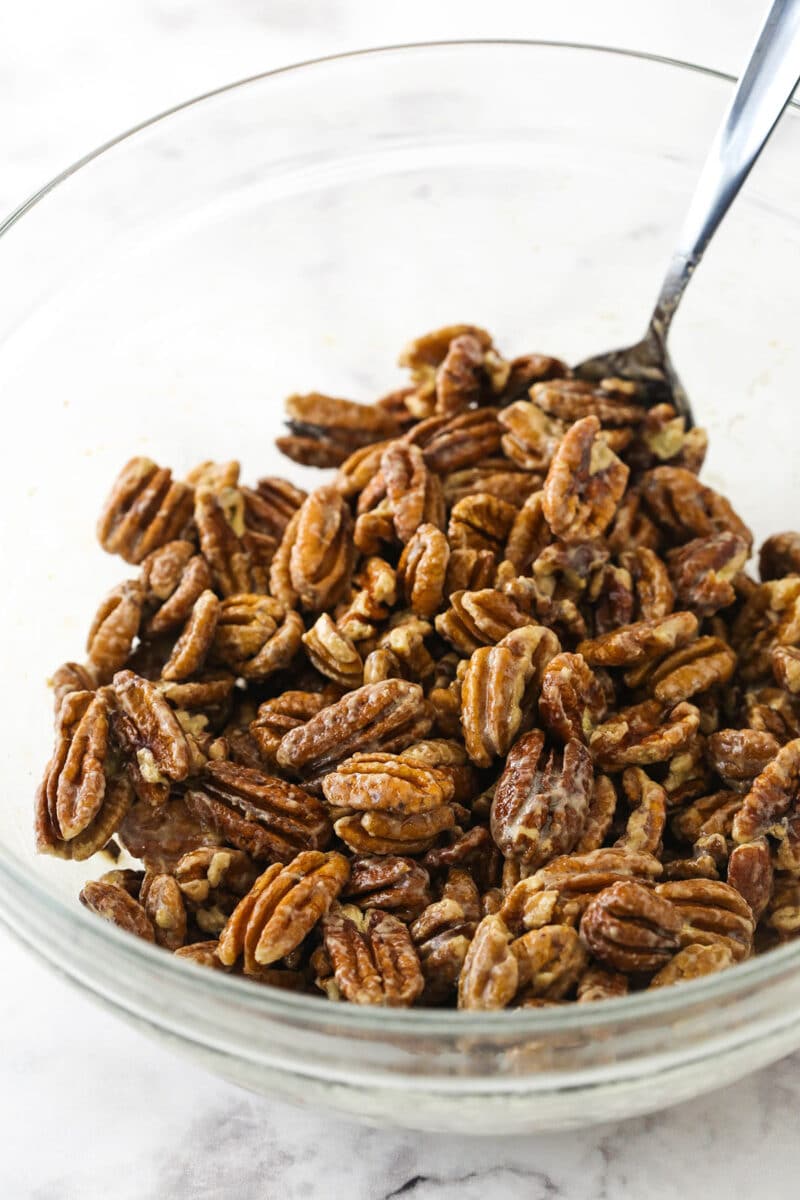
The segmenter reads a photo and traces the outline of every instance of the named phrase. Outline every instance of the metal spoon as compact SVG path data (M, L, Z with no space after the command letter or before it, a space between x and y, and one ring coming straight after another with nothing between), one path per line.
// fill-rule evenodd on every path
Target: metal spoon
M633 346L588 358L574 368L577 377L593 381L614 376L647 384L648 403L669 402L691 423L692 413L688 398L667 351L667 338L672 321L686 287L715 232L769 138L800 79L800 0L774 0L745 70L707 156L644 338Z

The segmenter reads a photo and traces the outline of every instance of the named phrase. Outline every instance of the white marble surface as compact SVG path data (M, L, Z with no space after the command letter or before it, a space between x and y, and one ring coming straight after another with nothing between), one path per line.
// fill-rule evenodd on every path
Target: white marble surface
M800 1099L799 1056L788 1060L732 1088L652 1117L584 1132L494 1142L372 1131L251 1097L177 1060L94 1007L0 934L3 985L0 991L0 1193L11 1200L184 1200L211 1200L229 1193L239 1200L309 1197L379 1200L395 1196L503 1200L565 1197L578 1200L764 1196L776 1200L794 1193L800 1159L795 1112ZM278 64L358 46L446 37L529 36L621 44L736 70L761 7L753 0L676 0L657 6L630 0L494 0L490 6L473 0L406 0L402 5L355 0L142 0L108 4L100 0L32 0L4 13L0 51L0 210L6 211L70 160L137 120L201 90Z

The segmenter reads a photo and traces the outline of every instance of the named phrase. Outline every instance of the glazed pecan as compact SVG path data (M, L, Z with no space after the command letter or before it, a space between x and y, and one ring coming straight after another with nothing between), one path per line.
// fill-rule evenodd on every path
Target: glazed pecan
M450 507L477 492L490 495L515 507L541 488L543 477L540 473L527 472L504 459L486 459L479 465L452 472L443 477L442 483L445 502Z
M620 461L600 435L600 421L594 416L588 416L572 425L562 439L550 465L543 489L543 508L548 524L555 535L568 542L581 541L603 534L611 523L627 484L628 468Z
M381 458L381 471L385 484L387 498L391 511L394 528L398 540L406 545L422 524L429 524L441 529L445 522L445 506L440 481L426 466L420 447L399 442L390 443Z
M402 921L411 921L431 902L430 880L427 870L413 859L396 856L361 856L351 862L350 880L342 895L362 909L369 908L390 911Z
M709 616L734 602L736 596L732 580L744 566L749 554L749 543L738 534L725 530L717 534L694 539L670 551L667 559L678 602L682 608L692 610L699 616Z
M433 715L419 685L395 678L383 682L364 686L350 693L341 700L324 708L303 725L286 733L281 741L276 757L280 766L302 775L311 776L327 772L354 753L378 751L396 752L425 736L432 724Z
M435 416L417 423L405 436L406 441L422 448L425 463L428 469L440 475L445 475L484 463L500 450L501 430L498 420L498 409L490 407L482 407L476 410L463 412L451 417Z
M102 510L97 527L98 539L106 552L120 554L127 562L138 564L154 549L180 537L189 524L192 515L193 495L190 486L172 480L170 469L160 468L149 458L135 457L128 462L116 480Z
M492 550L478 550L466 547L451 551L445 579L444 596L449 597L454 591L476 591L492 585L495 577L496 558Z
M583 974L578 982L576 999L580 1003L588 1003L625 996L628 992L629 986L628 976L623 973L609 970L595 965L588 968Z
M301 506L307 497L307 493L286 480L278 477L265 477L258 480L255 490L245 487L241 488L244 504L244 517L246 528L269 535L279 542L290 519Z
M513 630L532 623L530 614L522 610L511 597L496 589L488 588L477 591L456 591L450 595L450 608L435 619L436 631L458 651L467 657L481 646L495 645Z
M236 763L209 762L196 787L187 792L186 801L190 813L207 829L223 838L228 843L250 854L255 860L288 862L299 850L319 850L327 844L331 836L331 826L323 805L317 799L293 784Z
M722 970L732 965L735 960L730 948L720 942L716 944L693 944L685 946L653 977L649 984L651 989L690 981Z
M649 853L625 848L601 848L585 853L559 856L517 885L522 890L521 895L532 897L541 892L554 890L564 899L590 897L620 881L635 880L651 883L662 875L663 867L659 860ZM513 901L513 892L507 900L510 905Z
M674 610L675 595L666 565L651 548L641 545L622 552L619 556L620 565L630 575L634 600L634 614L638 620L657 620L670 614Z
M293 609L287 612L282 603L272 597L248 593L226 596L220 605L213 646L213 652L216 658L246 679L260 680L288 666L299 649L304 631L302 619Z
M341 996L353 1003L380 1005L395 1007L412 1005L424 988L424 981L417 953L407 928L395 915L376 909L364 912L352 905L337 905L328 912L323 921L323 942L330 959L337 987Z
M447 533L451 550L470 549L479 551L488 550L498 555L505 546L518 512L517 507L488 493L479 492L458 501L451 510Z
M655 699L665 704L674 704L727 683L733 675L736 664L736 656L728 644L716 637L701 637L661 659L655 665L645 662L624 677L629 686L646 686Z
M751 788L733 822L733 838L738 843L748 843L766 835L778 839L776 863L781 869L800 870L800 823L797 816L797 798L800 791L800 739L796 739L783 746L754 781Z
M663 788L651 779L639 768L627 768L623 775L623 788L632 811L627 823L625 832L615 845L637 852L658 853L661 847L661 841L666 821L666 795Z
M305 851L284 865L276 862L264 872L237 906L220 934L217 954L223 965L232 966L242 957L245 974L258 974L258 968L275 963L297 948L327 911L346 883L349 875L349 864L343 856L335 852Z
M245 852L231 848L205 845L183 854L174 869L174 876L184 901L199 929L206 934L216 934L220 932L241 897L249 891L258 875L258 867Z
M580 936L590 953L603 964L615 970L631 974L658 972L681 946L680 936L682 925L682 915L664 895L632 880L618 882L600 892L589 904L581 919Z
M349 587L354 560L354 546L352 540L352 518L347 504L335 486L327 485L311 493L288 524L270 569L270 591L288 608L297 600L304 611L319 612L335 604Z
M505 1008L511 1001L518 990L519 970L518 961L510 946L511 934L501 917L495 913L483 918L478 925L466 955L460 974L458 986L458 1008L472 1010L488 1010Z
M547 416L540 406L521 400L503 409L499 415L499 422L504 431L501 442L504 455L527 470L546 472L564 434L565 426L561 421Z
M363 678L363 664L361 656L352 641L337 628L329 614L324 613L317 620L310 630L303 634L301 639L306 648L308 659L319 672L345 688L353 688L361 685Z
M485 350L480 339L471 334L463 334L450 341L447 352L436 373L435 388L436 392L435 413L450 416L479 405L491 392L486 372L484 368ZM500 388L506 382L503 378Z
M747 727L762 732L769 732L781 745L800 736L800 705L796 699L781 689L771 688L760 688L744 693L744 710Z
M707 751L710 764L726 785L736 790L747 790L752 781L765 769L781 748L777 740L771 733L747 729L725 729L710 735L707 741Z
M373 405L366 405L317 393L303 395L292 395L285 400L286 423L290 431L290 436L276 439L276 445L287 456L302 464L324 467L339 466L356 449L391 436L397 431L397 425L386 409Z
M174 797L158 808L146 803L138 802L126 812L118 830L119 840L131 856L142 861L147 870L156 873L172 872L183 855L201 845L212 845L220 840L217 835L204 831L203 827L190 813L182 797Z
M425 1001L433 1004L443 1002L455 988L472 938L481 915L481 898L475 883L468 871L453 867L449 872L440 899L428 905L410 927L410 932L418 951L425 981Z
M564 741L575 739L586 743L593 730L605 717L608 705L608 699L605 691L582 655L562 653L555 656L546 667L542 677L539 711L542 721L550 731Z
M770 656L773 674L779 686L794 696L800 695L800 648L789 646L777 646L772 649Z
M466 749L476 766L489 766L495 757L505 755L525 722L532 714L544 669L559 650L558 638L544 626L528 625L508 634L495 647L481 647L473 653L466 668L461 689L461 718Z
M369 810L341 817L334 824L335 833L355 854L400 856L422 854L429 850L439 835L455 825L455 816L451 806L443 805L432 809L407 815L389 810Z
M748 957L751 952L755 922L748 903L735 888L725 883L701 878L675 881L657 884L654 891L659 898L668 900L677 910L682 923L679 934L680 946L721 944L728 947L736 961Z
M518 989L522 994L521 1003L530 998L560 1000L573 990L586 967L588 956L575 929L567 925L546 925L526 933L511 943L511 949L517 960L518 968Z
M596 638L580 642L578 652L593 666L617 667L624 666L628 667L668 653L687 644L697 636L698 622L694 614L687 612L678 612L659 618L637 622L608 632Z
M582 854L599 849L603 843L615 817L617 802L617 792L609 776L599 774L595 776L593 791L589 801L583 830L574 849L577 854Z
M751 591L732 625L731 642L739 656L739 675L747 682L761 679L771 674L771 652L775 646L794 646L800 644L800 576L788 576L758 585Z
M585 381L569 378L559 378L549 382L535 383L530 390L530 399L546 412L571 424L590 415L597 418L602 425L611 427L635 425L642 421L646 414L646 408L632 401L638 391L637 385L620 380L605 380L597 387Z
M778 579L791 574L800 574L800 534L796 532L785 532L772 535L765 540L759 552L759 574L762 581Z
M374 638L390 616L391 609L397 599L397 573L384 559L373 556L366 560L353 582L360 586L348 602L336 610L337 617L336 624L341 633L356 643Z
M445 534L433 524L425 523L419 526L405 545L398 564L397 578L407 603L411 610L420 617L433 617L439 610L442 604L450 550Z
M116 671L123 667L127 661L140 626L144 601L144 589L138 581L126 581L112 590L103 601L94 618L88 634L86 648L89 660L89 668L100 682L108 682Z
M506 560L510 561L518 574L526 573L552 539L550 528L545 518L542 491L536 491L528 497L517 513L509 532L504 552Z
M185 943L187 932L187 917L180 886L174 877L168 874L146 875L142 885L140 901L145 913L151 924L157 944L174 952Z
M590 755L581 741L572 738L565 743L563 758L552 749L545 758L545 739L541 731L535 730L520 739L511 749L495 793L491 814L491 826L494 840L506 856L518 860L531 870L540 867L553 858L570 852L576 844L583 829L593 788L593 775Z
M663 466L647 472L641 482L642 497L650 514L663 534L674 545L681 545L694 538L706 538L722 532L730 532L743 540L749 550L752 545L752 534L735 512L728 501L712 489L700 483L692 472L683 467Z
M655 700L650 700L621 710L594 731L590 739L590 750L596 762L605 770L615 770L628 765L646 765L668 761L689 746L698 731L700 717L698 709L689 703L683 702L671 708Z
M176 957L203 967L218 970L226 970L217 955L218 941L215 939L202 942L197 942L181 947L174 952Z
M241 515L235 508L226 512L225 502L228 497L203 488L195 494L194 518L200 540L201 550L210 570L214 587L223 597L248 592L264 593L267 589L267 558L271 557L272 543L269 556L252 543L248 544ZM229 513L233 517L238 529L229 521ZM238 493L234 493L236 500L240 499Z
M116 673L113 682L114 711L113 715L115 738L134 759L130 764L135 773L134 784L142 783L146 786L138 791L153 803L162 803L167 797L170 784L186 779L190 772L191 756L186 736L175 714L161 692L151 683L128 670Z
M79 895L81 903L99 916L121 929L151 943L156 940L153 924L141 904L122 887L116 884L101 880L86 882Z
M373 752L357 754L343 762L323 780L323 791L328 802L334 806L362 811L385 810L407 815L436 809L452 800L454 791L453 780L445 772L400 755Z
M436 386L438 369L445 360L453 342L457 339L468 337L486 351L493 345L490 334L479 327L467 324L455 324L431 332L415 339L405 346L398 359L399 365L410 370L419 398L433 397Z
M727 883L736 889L748 904L756 920L759 920L768 907L773 891L774 876L769 845L764 837L735 847L731 853L728 862Z
M220 603L213 591L205 589L194 603L189 618L168 659L162 670L162 678L171 681L182 681L196 674L200 671L211 648L214 638L220 613Z
M172 631L185 623L197 598L212 585L211 573L204 557L198 553L193 542L186 540L176 540L168 543L148 555L142 563L141 584L144 589L149 615L144 625L144 631L151 636Z

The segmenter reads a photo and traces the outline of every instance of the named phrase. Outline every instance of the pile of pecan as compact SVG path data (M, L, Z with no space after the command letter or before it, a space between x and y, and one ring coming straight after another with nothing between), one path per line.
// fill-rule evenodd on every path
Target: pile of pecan
M288 434L277 442L289 459L336 474L308 494L281 478L242 485L237 463L202 463L181 482L146 457L130 460L115 483L98 522L101 546L138 568L102 602L89 631L86 660L55 671L56 745L35 802L38 850L77 861L102 853L116 865L81 891L81 902L103 918L186 959L271 985L362 1004L458 1006L467 1009L582 1003L688 980L722 969L795 936L800 922L800 532L771 536L760 551L760 582L746 572L753 536L725 498L697 479L707 440L665 404L648 408L634 385L614 378L589 386L555 358L532 354L507 362L480 328L456 325L414 340L401 355L411 384L367 406L314 393L287 400Z

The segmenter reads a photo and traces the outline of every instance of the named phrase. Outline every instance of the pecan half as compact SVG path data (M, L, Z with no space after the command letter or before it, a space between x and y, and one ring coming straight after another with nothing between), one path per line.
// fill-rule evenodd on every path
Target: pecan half
M458 1008L472 1010L488 1010L505 1008L517 993L519 973L518 961L510 946L511 934L500 915L493 914L484 917L478 925L463 964L458 983Z
M702 637L668 655L653 665L646 663L625 675L626 682L630 687L646 685L655 699L666 704L674 704L727 683L733 675L736 665L736 656L728 644L716 637Z
M138 581L126 581L112 590L104 600L96 613L88 634L86 648L89 659L89 667L96 675L100 682L108 682L116 671L123 667L127 661L140 626L144 601L144 589Z
M334 485L327 485L311 493L286 527L283 539L273 560L270 575L270 591L287 606L291 607L296 597L304 611L317 612L332 606L342 597L350 583L355 549L352 539L352 517L345 501Z
M687 612L678 612L663 617L634 623L608 632L594 639L582 641L578 646L578 652L593 666L617 667L630 666L670 652L687 644L697 636L698 622L694 614Z
M777 579L790 574L800 574L800 533L794 532L776 533L767 538L761 548L759 555L759 574L762 581Z
M570 427L562 439L550 465L543 489L543 507L545 516L553 533L567 542L583 541L603 534L611 523L627 484L629 470L614 453L600 435L600 423L596 416L587 416Z
M342 763L322 781L325 798L333 805L362 811L385 810L406 814L425 812L452 801L454 789L452 780L444 771L424 766L419 762L396 755L374 752L357 754Z
M194 543L187 540L176 540L168 543L148 555L142 563L141 582L150 614L144 626L145 632L152 636L172 631L185 623L195 602L204 591L212 586L211 572L204 557L198 554Z
M701 878L673 881L657 884L654 890L657 896L670 902L677 910L682 923L679 936L681 946L722 944L728 947L737 961L748 957L751 951L755 922L749 905L736 889L726 883Z
M402 544L407 544L422 524L431 524L441 529L445 522L445 508L441 485L437 477L428 470L419 447L394 441L386 449L381 460L381 473L385 481L386 493L397 538Z
M692 943L679 951L652 979L649 984L650 989L688 982L725 969L734 963L734 957L730 949L722 944L701 945Z
M444 533L433 524L423 523L414 532L404 547L398 566L398 581L408 605L415 614L422 617L433 617L442 605L450 548Z
M800 792L800 739L796 739L784 745L755 780L733 822L733 838L738 843L747 843L767 835L778 839L777 865L783 869L800 870L800 823L797 812L797 799Z
M629 989L629 980L625 974L593 965L586 970L579 980L577 988L577 1002L582 1003L588 1003L625 996Z
M183 898L179 884L171 875L166 874L146 875L142 885L140 901L151 924L157 944L173 952L184 945L187 933L187 918Z
M155 941L154 926L141 904L122 887L102 880L86 882L79 895L80 902L94 913L125 931L151 943Z
M470 655L481 646L495 645L514 629L531 624L530 614L522 610L513 598L494 588L488 588L477 591L456 591L450 595L450 608L435 619L436 631L457 650L466 656Z
M127 562L138 564L153 550L182 535L192 516L193 492L187 485L173 480L169 468L160 468L150 459L136 456L126 464L115 482L102 510L97 527L98 539L106 552L120 554Z
M479 492L461 499L453 505L448 525L447 534L451 550L468 549L479 551L487 550L498 555L504 548L518 512L517 507L488 493Z
M643 499L652 518L672 544L682 544L693 538L706 538L722 532L729 532L743 539L748 549L752 546L752 534L723 496L701 483L692 472L683 467L663 466L647 472L643 477L640 485Z
M546 727L563 741L574 739L586 743L593 730L603 719L607 711L608 703L605 691L581 654L560 653L550 660L542 676L541 695L539 701L539 713Z
M540 928L531 930L511 943L511 949L517 960L518 968L518 989L522 994L522 1003L531 998L554 1000L562 999L575 988L587 965L588 956L576 930L569 925L546 925Z
M195 602L186 625L174 646L167 662L162 669L162 678L171 681L181 681L189 678L201 669L212 646L220 613L220 603L213 591L205 589Z
M780 747L776 738L768 732L745 729L724 729L710 735L707 741L707 751L710 764L726 785L737 790L747 790L750 784L768 765L779 752Z
M361 656L352 641L337 628L329 614L324 613L317 620L310 630L304 633L301 639L306 648L308 659L319 672L345 688L354 688L361 685L363 678L363 664Z
M590 755L584 745L576 739L566 741L561 761L554 749L544 758L545 740L541 731L535 730L519 740L508 755L505 768L496 789L491 812L491 826L494 840L506 856L516 859L529 868L537 868L556 856L567 853L574 848L583 829L593 787L593 775Z
M366 405L314 392L310 394L289 396L285 402L286 423L290 431L290 436L276 439L276 444L281 451L296 462L321 467L339 466L356 449L390 436L398 429L396 423L386 410L374 405Z
M220 605L213 647L214 656L244 678L256 680L263 679L289 665L300 647L304 629L302 618L292 610L287 612L281 602L271 597L249 593L227 596Z
M403 1007L412 1005L424 989L424 981L417 953L407 928L398 918L387 912L372 909L364 913L356 906L339 906L330 909L323 922L323 942L330 959L339 993L351 1003Z
M680 947L681 914L666 897L634 881L620 881L600 892L589 904L581 919L580 936L590 953L608 967L626 973L651 973L660 970Z
M439 835L455 825L455 816L451 806L441 806L421 812L406 815L388 810L370 810L339 818L334 824L334 829L338 837L356 854L400 856L422 854L429 850Z
M772 649L770 656L773 673L778 685L793 696L800 695L800 648L788 646L777 646Z
M552 539L552 535L544 513L543 491L536 491L527 498L517 513L510 529L504 552L506 560L512 563L517 572L521 574L529 571L532 565Z
M638 852L658 853L661 847L661 841L666 821L666 795L663 788L652 780L640 768L627 768L623 775L623 787L632 811L627 823L625 832L615 845Z
M501 443L505 456L527 470L546 471L565 432L565 426L561 421L547 416L539 406L523 399L503 409L499 415L499 422L504 431Z
M709 616L734 602L736 595L732 580L745 565L749 552L748 542L738 534L725 530L717 534L692 540L673 550L668 555L669 571L675 587L678 602L682 608L689 609L701 616Z
M137 777L156 788L147 791L147 798L159 804L166 799L169 784L186 779L191 770L191 755L186 736L174 712L160 691L151 683L129 670L117 672L113 679L114 711L114 729L117 740L135 760Z
M774 874L769 845L765 837L754 841L736 846L731 853L728 862L727 883L736 889L748 904L757 922L768 908L772 896L774 880Z
M223 597L248 592L267 592L267 564L263 553L251 553L256 548L252 543L248 544L243 524L239 523L240 534L233 526L223 502L227 497L206 489L200 489L195 496L194 516L203 555L211 572L214 587Z
M628 765L645 765L668 761L691 744L699 728L700 716L698 709L691 704L683 702L671 708L663 706L659 701L651 700L621 710L594 731L590 739L590 750L596 762L605 770L615 770Z
M350 880L342 895L360 908L376 908L391 912L401 920L409 921L416 917L431 901L429 874L424 867L410 858L395 856L363 856L352 860Z

